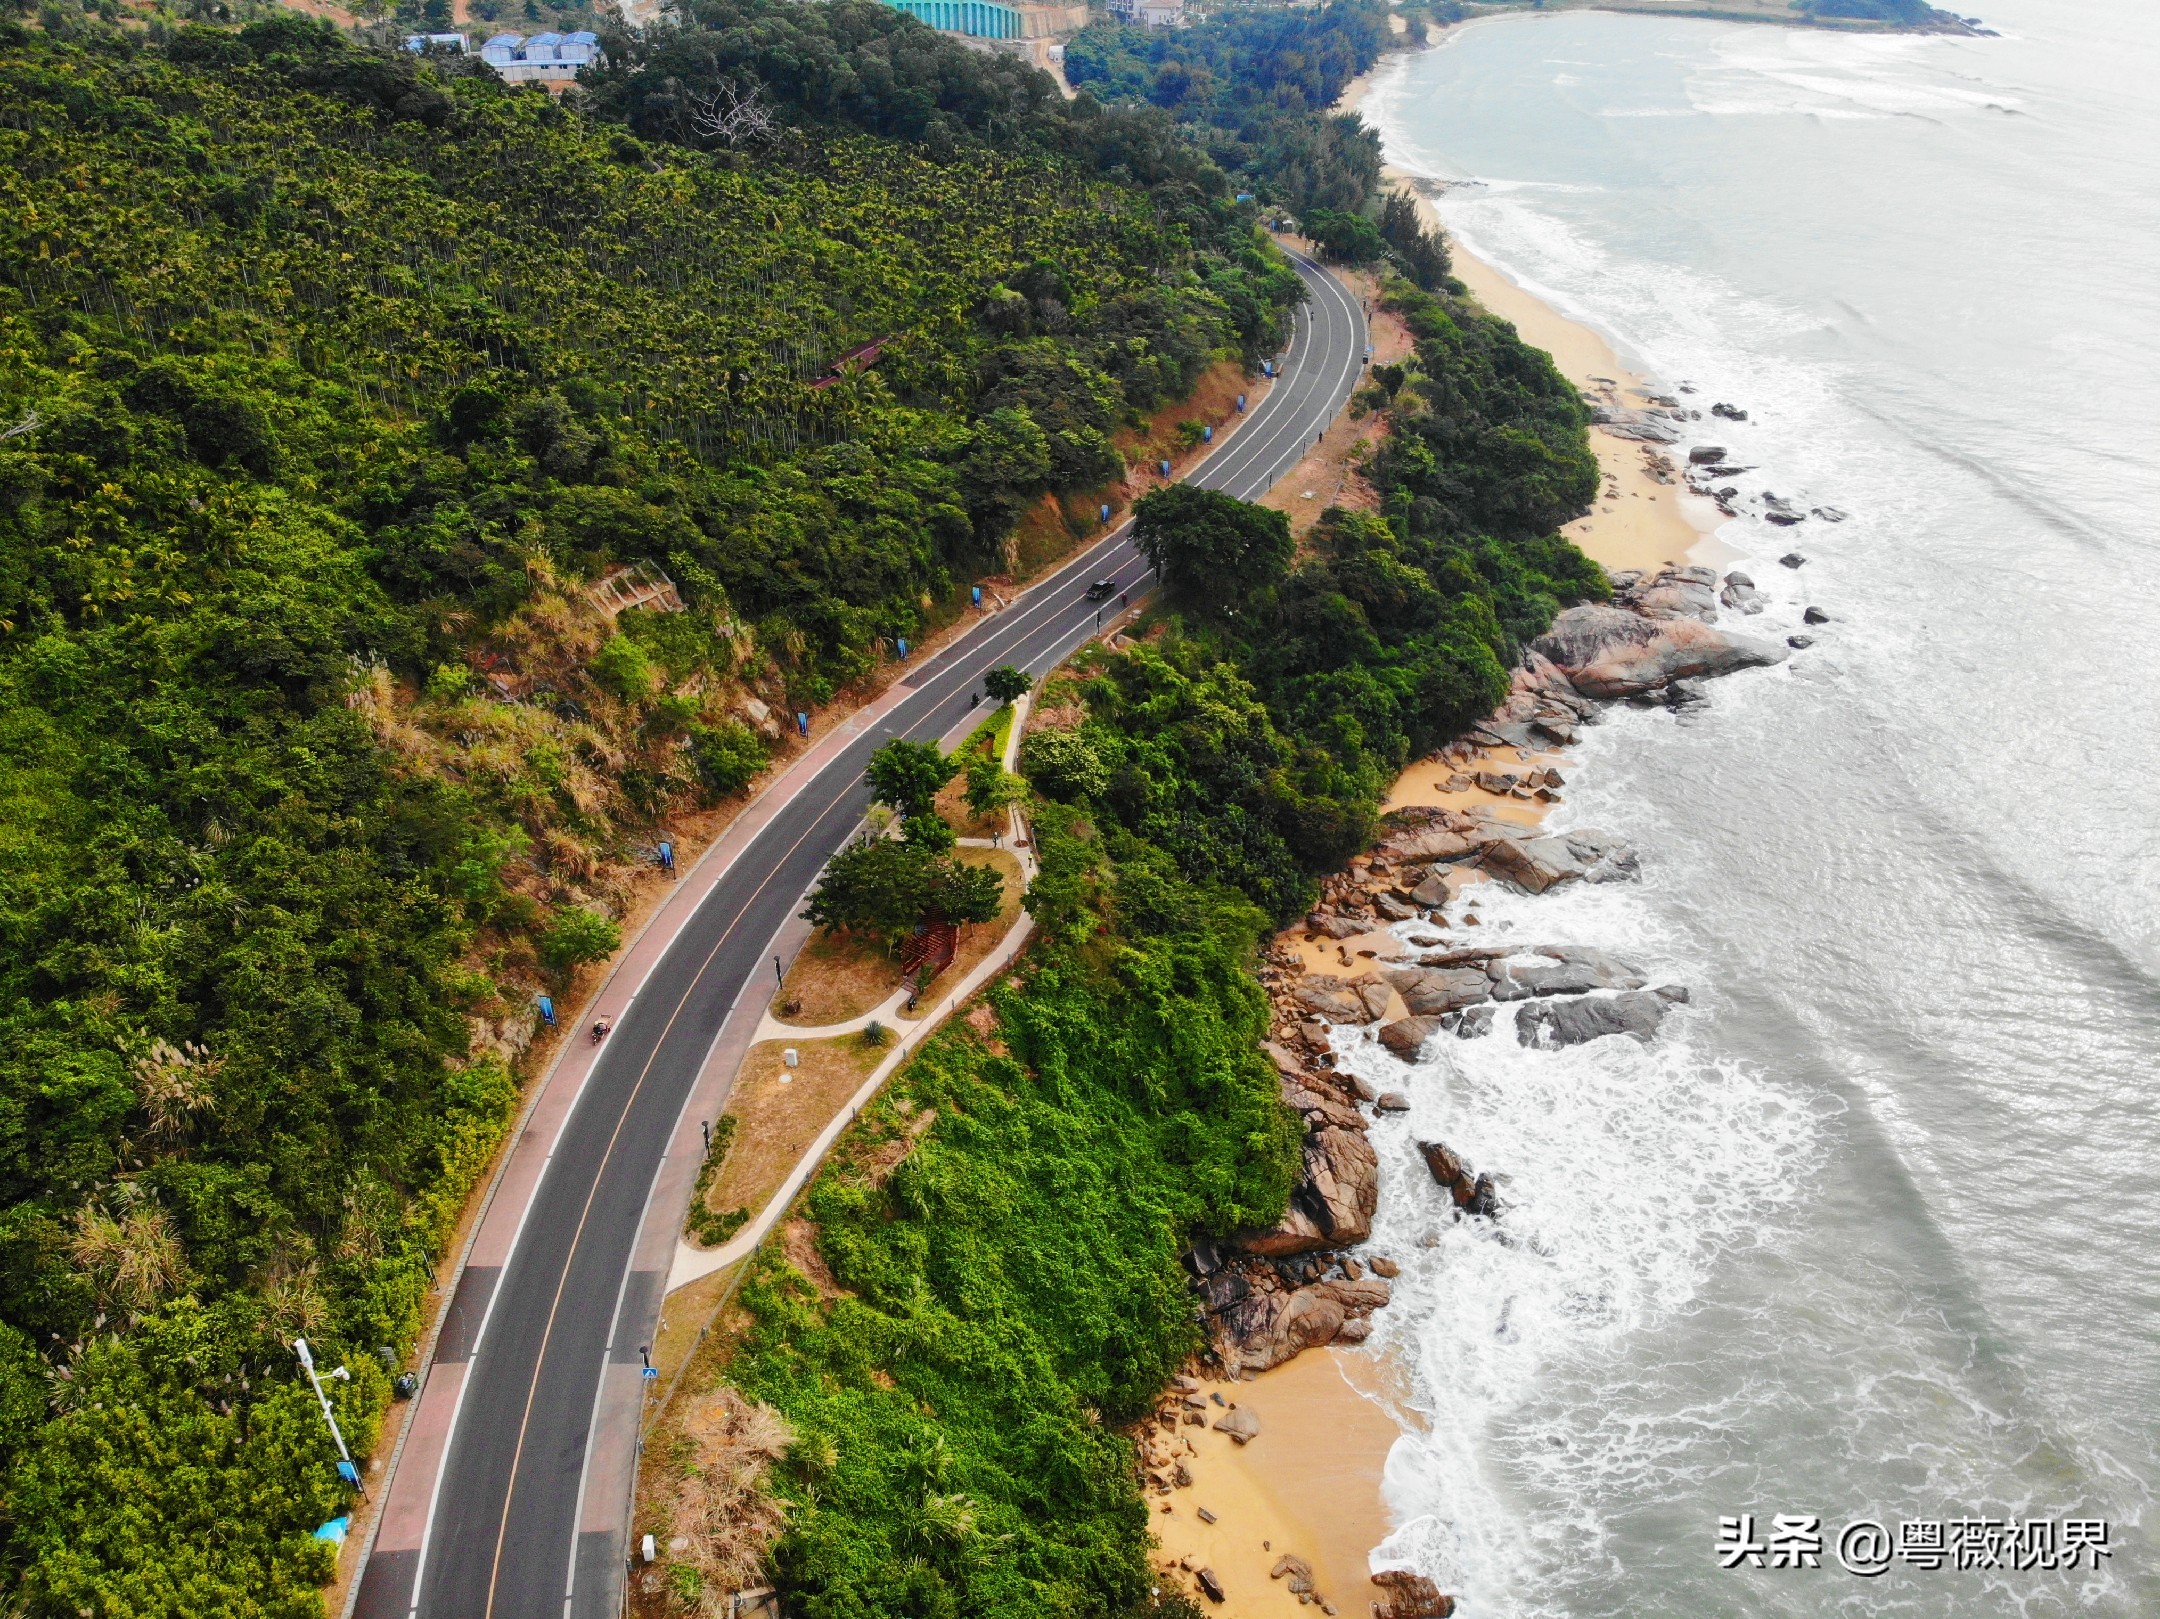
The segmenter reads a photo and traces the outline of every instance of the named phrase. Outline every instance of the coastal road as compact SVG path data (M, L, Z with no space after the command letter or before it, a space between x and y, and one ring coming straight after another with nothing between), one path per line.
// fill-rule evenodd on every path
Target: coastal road
M532 1149L505 1169L459 1281L351 1610L366 1619L613 1619L621 1609L630 1527L626 1519L643 1403L639 1367L658 1321L666 1270L641 1260L640 1238L681 1211L655 1212L662 1168L693 1091L738 1007L753 1020L769 988L769 951L823 866L855 831L869 803L862 772L871 753L889 737L943 738L968 721L985 672L1003 663L1045 673L1093 635L1101 613L1084 593L1099 578L1138 598L1149 588L1149 571L1124 525L907 675L871 720L842 743L815 748L770 790L755 836L690 874L705 890L672 934L630 954L602 996L617 1024L598 1054L567 1053L549 1083L569 1096L545 1121L546 1093L519 1141ZM1365 359L1366 325L1359 301L1322 268L1292 255L1307 289L1272 390L1188 481L1255 499L1302 458L1348 398ZM561 1081L573 1061L585 1064L575 1087Z

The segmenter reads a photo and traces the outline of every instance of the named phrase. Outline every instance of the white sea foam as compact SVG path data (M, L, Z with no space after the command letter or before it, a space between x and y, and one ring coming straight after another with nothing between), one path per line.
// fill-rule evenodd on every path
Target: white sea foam
M1717 1014L1701 995L1648 1047L1621 1037L1563 1051L1529 1051L1514 1036L1515 1006L1504 1007L1491 1035L1474 1041L1439 1038L1423 1063L1408 1069L1366 1037L1342 1037L1341 1064L1408 1092L1413 1110L1373 1129L1382 1164L1382 1215L1373 1243L1405 1266L1376 1341L1409 1360L1427 1430L1398 1444L1388 1464L1387 1493L1409 1516L1378 1555L1432 1571L1465 1597L1465 1615L1537 1612L1536 1590L1566 1558L1596 1553L1600 1495L1614 1477L1656 1470L1655 1438L1627 1425L1567 1436L1565 1451L1524 1450L1516 1423L1559 1365L1601 1361L1686 1307L1718 1253L1759 1233L1801 1189L1791 1166L1806 1162L1814 1122L1787 1092L1744 1065L1717 1057L1700 1032ZM1474 890L1484 941L1599 945L1641 964L1656 982L1704 982L1639 889L1606 885L1526 898L1494 887ZM1506 1210L1500 1222L1458 1221L1415 1150L1419 1140L1441 1140L1497 1179ZM1541 1506L1525 1513L1520 1491L1534 1480Z
M2146 1072L2160 1046L2159 699L2124 611L2160 596L2160 474L2136 426L2160 411L2160 189L2151 182L2160 19L2081 37L2063 13L2025 9L2004 41L1848 37L1582 14L1477 29L1395 71L1374 111L1394 162L1487 185L1450 189L1439 206L1457 236L1705 412L1689 431L1754 470L1733 482L1849 514L1782 530L1745 515L1720 531L1774 605L1730 627L1781 639L1811 604L1834 617L1788 666L1719 683L1694 715L1617 709L1579 748L1564 813L1630 835L1647 862L1643 885L1484 900L1494 937L1604 945L1697 992L1655 1041L1528 1053L1502 1023L1482 1041L1446 1040L1415 1076L1369 1045L1346 1058L1412 1092L1413 1115L1381 1124L1384 1247L1408 1265L1380 1338L1408 1358L1430 1429L1398 1444L1385 1483L1399 1525L1385 1552L1463 1590L1466 1616L1739 1615L2138 1615L2160 1612L2150 1503L2160 1468L2160 1304L2150 1290L2160 1115ZM1723 1574L1708 1553L1717 1514L1745 1510L1904 1517L2108 1515L2120 1552L2106 1576ZM1451 1220L1412 1148L1422 1134L1507 1177L1499 1227ZM1710 418L1716 399L1747 409L1745 424Z

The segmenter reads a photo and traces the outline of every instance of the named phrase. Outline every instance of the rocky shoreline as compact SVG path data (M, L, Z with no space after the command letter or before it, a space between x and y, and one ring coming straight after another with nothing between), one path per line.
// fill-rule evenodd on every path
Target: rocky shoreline
M1640 874L1639 857L1621 838L1592 828L1545 829L1541 816L1564 798L1565 777L1546 760L1617 701L1682 708L1700 700L1699 681L1785 662L1793 648L1719 627L1720 611L1751 617L1764 600L1744 575L1673 566L1651 573L1615 573L1613 602L1568 608L1526 652L1505 704L1435 758L1444 795L1479 799L1462 808L1412 804L1386 815L1379 845L1323 884L1319 905L1276 939L1259 973L1274 1010L1265 1051L1278 1071L1281 1099L1304 1119L1302 1175L1281 1221L1222 1242L1201 1239L1183 1256L1208 1341L1207 1369L1233 1384L1282 1365L1311 1348L1364 1343L1401 1267L1390 1255L1366 1253L1379 1203L1380 1161L1368 1134L1374 1116L1408 1110L1408 1100L1336 1065L1335 1029L1365 1030L1404 1062L1415 1062L1434 1040L1491 1038L1502 1006L1517 1002L1514 1037L1528 1048L1559 1048L1617 1036L1652 1042L1666 1016L1690 997L1686 985L1653 983L1639 965L1599 948L1480 940L1474 901L1457 905L1477 884L1497 882L1532 896L1574 883L1629 881ZM1179 1428L1211 1421L1241 1445L1258 1431L1231 1433L1235 1404L1216 1414L1189 1377L1171 1389L1140 1439L1148 1488L1165 1498L1191 1482L1176 1453ZM1457 1219L1504 1220L1495 1180L1441 1140L1414 1143L1439 1205ZM1394 1570L1374 1577L1381 1619L1424 1619L1453 1612L1453 1600L1420 1577ZM1297 1581L1297 1558L1284 1556L1275 1577ZM1198 1594L1219 1601L1203 1570L1193 1571ZM1299 1592L1299 1600L1338 1611L1322 1594Z

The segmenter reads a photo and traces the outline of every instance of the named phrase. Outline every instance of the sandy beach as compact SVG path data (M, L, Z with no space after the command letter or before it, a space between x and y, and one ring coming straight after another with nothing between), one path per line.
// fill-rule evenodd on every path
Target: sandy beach
M1191 1482L1153 1501L1159 1568L1166 1581L1190 1590L1199 1569L1212 1571L1226 1595L1219 1612L1233 1619L1298 1612L1300 1598L1274 1570L1285 1554L1304 1560L1329 1610L1360 1615L1372 1593L1365 1553L1389 1531L1377 1484L1389 1450L1402 1431L1381 1383L1387 1369L1362 1352L1332 1348L1312 1351L1260 1378L1238 1382L1202 1381L1197 1393L1204 1422L1148 1431L1165 1475L1182 1463ZM1259 1434L1241 1447L1214 1425L1236 1407L1258 1419Z
M1297 1612L1299 1600L1273 1572L1285 1551L1310 1563L1326 1613L1363 1614L1379 1591L1370 1584L1370 1553L1393 1527L1380 1489L1387 1453L1414 1415L1406 1400L1388 1395L1401 1376L1393 1364L1367 1349L1313 1350L1272 1371L1231 1383L1203 1383L1210 1427L1180 1426L1167 1442L1152 1427L1142 1431L1162 1467L1182 1461L1193 1482L1156 1501L1157 1565L1167 1579L1197 1593L1198 1570L1210 1569L1226 1595L1219 1612L1231 1617ZM1711 503L1660 477L1654 449L1592 427L1590 437L1605 476L1593 510L1564 529L1568 537L1611 572L1717 559L1725 549L1711 536L1721 517ZM1600 334L1564 316L1450 237L1455 274L1484 307L1509 322L1589 396L1637 406L1658 389L1628 366ZM1480 770L1571 769L1567 753L1471 749L1465 743L1448 758L1417 760L1395 782L1382 809L1437 806L1535 823L1549 804L1452 783ZM1311 937L1294 927L1275 941L1313 971L1353 979L1372 973L1404 948L1390 931L1341 940ZM1233 1400L1260 1418L1260 1435L1241 1448L1211 1426ZM1441 225L1424 178L1390 166L1386 179L1415 195L1429 224ZM1354 110L1368 88L1370 74L1347 87L1338 107ZM1486 879L1466 867L1448 878L1459 894ZM1391 995L1388 1017L1403 1015L1400 997Z
M1711 501L1687 491L1659 450L1592 426L1589 437L1604 474L1594 511L1566 526L1563 533L1608 570L1645 569L1720 558L1725 550L1711 537L1723 518ZM1524 340L1551 355L1559 371L1587 395L1634 407L1659 390L1624 364L1600 334L1562 315L1499 270L1449 238L1455 273L1484 308L1513 324ZM1438 210L1419 191L1419 177L1391 166L1383 172L1389 180L1416 193L1427 223L1439 226Z
M1687 492L1675 474L1661 478L1652 448L1593 427L1589 438L1605 475L1594 510L1562 531L1607 570L1646 569L1691 561L1716 562L1727 553L1712 536L1723 518L1710 501ZM1511 323L1526 341L1550 354L1560 372L1593 400L1606 399L1623 406L1637 406L1658 389L1621 359L1603 335L1563 315L1450 235L1449 242L1455 274L1486 309ZM1443 224L1429 193L1439 182L1391 164L1381 171L1387 185L1412 193L1427 224L1437 229ZM1369 72L1347 85L1336 110L1356 111L1370 90L1374 75Z

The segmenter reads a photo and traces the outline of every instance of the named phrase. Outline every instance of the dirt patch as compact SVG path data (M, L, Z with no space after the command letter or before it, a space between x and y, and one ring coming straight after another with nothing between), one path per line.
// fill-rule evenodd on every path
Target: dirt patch
M890 997L900 986L903 971L898 960L876 940L821 928L813 932L787 973L773 1010L776 1020L798 1027L814 1028L863 1016Z
M1002 849L961 848L955 854L964 865L993 867L1004 879L1003 901L996 921L983 924L970 924L960 927L955 959L930 985L916 1013L901 1012L899 1016L912 1022L944 1005L940 991L946 995L995 950L1018 919L1026 886L1023 871L1016 856Z
M753 1046L745 1057L729 1097L727 1112L738 1119L736 1138L707 1193L707 1204L717 1212L742 1207L757 1215L824 1128L857 1091L884 1054L852 1036L828 1040L795 1042L800 1065L788 1069L782 1057L789 1045L773 1040Z
M1009 831L1007 813L1001 809L984 816L976 816L965 800L966 785L964 779L957 777L938 793L934 809L961 837L988 838Z
M1364 466L1385 432L1385 419L1375 413L1357 422L1340 416L1323 437L1320 443L1260 499L1259 504L1287 514L1294 537L1302 539L1327 509L1377 510L1378 497L1363 475Z
M1414 353L1415 338L1398 313L1378 305L1376 288L1372 294L1368 322L1369 340L1374 350L1371 363L1376 367L1403 362Z
M730 1264L667 1295L651 1351L652 1364L659 1369L663 1386L674 1379L678 1370L696 1351L705 1338L713 1315L741 1267Z
M1030 710L1027 727L1028 735L1040 731L1065 731L1076 730L1084 723L1087 716L1085 708L1075 701L1063 701L1055 703L1046 703Z
M911 1118L901 1132L889 1140L878 1144L860 1159L857 1166L871 1185L882 1186L911 1154L922 1136L934 1125L937 1115L936 1108L926 1108Z
M788 1220L782 1228L782 1250L789 1264L809 1281L823 1299L854 1295L839 1285L816 1246L817 1226L811 1221L801 1218Z

